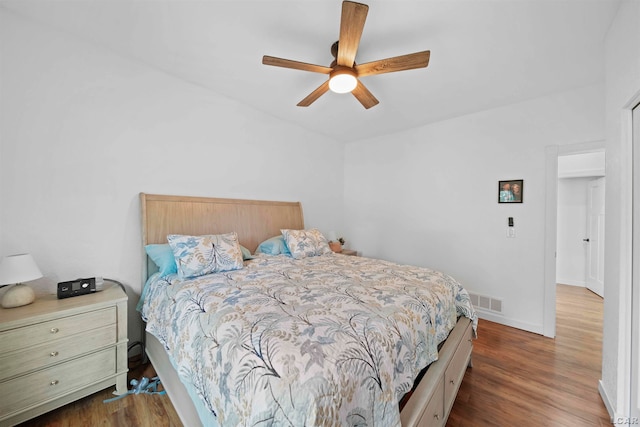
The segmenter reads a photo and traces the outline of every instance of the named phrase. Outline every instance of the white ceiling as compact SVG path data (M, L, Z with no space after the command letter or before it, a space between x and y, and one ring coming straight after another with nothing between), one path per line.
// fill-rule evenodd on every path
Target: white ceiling
M297 103L326 79L326 75L261 65L263 54L328 66L331 62L330 45L338 39L341 5L341 0L254 1L132 0L1 0L0 5L17 13L65 30L200 86L225 95L284 120L343 141L367 138L553 93L603 82L603 39L621 0L426 0L416 1L364 0L370 7L356 62L361 63L424 50L432 51L428 68L366 77L361 80L380 101L378 105L366 111L351 94L341 95L328 92L308 108L296 107Z

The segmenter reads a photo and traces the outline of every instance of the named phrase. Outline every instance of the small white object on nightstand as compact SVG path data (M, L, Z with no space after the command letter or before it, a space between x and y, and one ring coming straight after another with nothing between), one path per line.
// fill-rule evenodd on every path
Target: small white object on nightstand
M12 308L30 304L35 300L35 294L29 286L23 284L22 282L32 281L43 276L35 262L30 254L19 254L5 257L0 264L0 285L16 284L6 291L2 299L2 307L7 308Z

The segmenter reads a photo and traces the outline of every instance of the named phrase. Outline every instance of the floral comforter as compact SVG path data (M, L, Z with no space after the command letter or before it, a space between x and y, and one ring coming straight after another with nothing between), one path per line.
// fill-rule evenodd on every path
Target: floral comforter
M400 426L398 401L411 389L418 372L437 358L437 345L447 337L459 314L471 318L476 327L477 318L466 291L452 278L438 271L366 258L331 254L297 260L284 256L261 256L246 263L243 269L181 281L174 274L148 284L142 314L147 323L147 330L163 343L183 380L191 383L206 406L222 426L282 425L287 426Z

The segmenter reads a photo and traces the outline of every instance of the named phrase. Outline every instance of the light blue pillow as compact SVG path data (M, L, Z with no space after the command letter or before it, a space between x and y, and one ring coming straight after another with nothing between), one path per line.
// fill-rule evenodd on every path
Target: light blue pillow
M243 260L249 260L254 259L254 258L250 251L245 247L241 245L240 244L240 248L242 253Z
M169 244L150 244L145 246L145 250L147 254L154 262L158 267L161 278L170 274L177 273L177 267L172 249Z
M278 235L280 236L275 236L262 242L257 248L256 253L264 253L270 255L276 255L283 254L291 257L291 252L286 244L283 235Z

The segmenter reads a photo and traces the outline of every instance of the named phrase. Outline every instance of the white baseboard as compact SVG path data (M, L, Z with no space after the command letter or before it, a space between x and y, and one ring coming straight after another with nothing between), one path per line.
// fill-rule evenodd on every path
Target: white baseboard
M611 420L614 420L618 418L613 407L609 398L603 385L602 380L599 380L598 385L598 390L601 397L609 415Z
M586 287L586 283L587 282L578 280L563 278L557 278L556 280L557 284L569 285L571 286L582 287Z
M476 308L477 313L479 318L512 327L526 331L531 332L538 334L543 335L543 326L527 323L505 317L504 316L484 311Z

